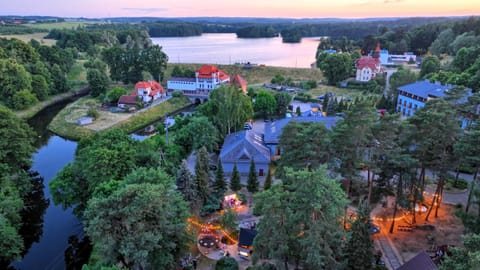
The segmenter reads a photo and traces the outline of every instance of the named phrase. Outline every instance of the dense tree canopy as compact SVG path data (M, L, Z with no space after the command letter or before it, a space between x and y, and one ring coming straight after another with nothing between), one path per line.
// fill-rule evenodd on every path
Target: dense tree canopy
M281 175L283 168L289 167L294 169L315 168L328 162L330 158L330 145L331 131L326 128L324 123L308 122L300 122L292 121L284 127L280 139L279 146L282 150L282 154L278 164L277 170Z
M317 65L322 71L324 75L328 80L328 84L333 85L347 78L353 74L353 61L349 53L343 53L339 54L335 53L333 54L327 54L324 56L319 56L317 59Z
M341 252L341 240L344 235L340 218L344 213L347 202L345 194L341 189L338 182L328 177L325 167L311 171L303 170L298 172L287 168L282 182L274 185L269 189L256 195L254 213L263 215L258 226L258 233L254 241L254 250L253 256L254 263L259 259L271 259L278 265L283 265L283 269L288 269L288 265L292 264L308 269L338 269L341 264L339 260Z
M212 121L219 131L220 135L222 137L235 131L242 129L245 121L253 117L253 108L252 103L249 97L245 95L235 87L227 86L221 86L210 93L209 101L200 108L200 111Z
M102 259L108 264L118 264L131 269L144 269L148 268L163 269L173 269L177 258L187 238L185 221L188 215L186 204L179 193L175 189L173 179L161 171L141 169L134 171L126 177L126 185L116 190L107 197L95 197L90 200L85 215L87 233L95 243L102 255Z

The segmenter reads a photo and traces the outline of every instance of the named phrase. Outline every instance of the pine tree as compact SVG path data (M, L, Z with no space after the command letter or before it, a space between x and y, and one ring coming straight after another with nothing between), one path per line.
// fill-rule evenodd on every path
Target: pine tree
M197 198L197 193L195 185L193 176L188 167L186 160L183 160L179 169L177 173L176 183L177 187L177 190L180 191L183 195L184 199L189 202L194 202Z
M233 169L231 178L230 183L230 189L235 192L240 190L242 187L241 188L240 174L237 167L237 165L235 162Z
M347 269L372 269L373 245L370 234L370 210L367 205L366 202L362 202L359 207L357 213L357 218L352 225L350 238L347 243L345 251L345 255L347 260Z
M270 189L270 188L272 184L272 178L271 173L269 168L267 174L264 184L263 189L266 190Z
M217 164L217 168L215 176L215 181L213 185L213 188L215 192L219 197L223 196L223 195L227 188L226 183L224 177L224 172L222 163L220 158L219 157Z
M256 171L255 163L253 157L251 160L248 177L247 182L247 190L252 193L254 193L258 191L259 187L259 183Z
M297 116L301 116L302 115L301 110L301 109L298 105L296 108L296 112Z
M327 113L327 110L330 99L328 95L326 94L325 93L322 105L322 111L325 113Z
M205 203L208 195L209 167L208 169L209 161L208 153L205 147L202 147L197 153L195 166L196 186L199 198Z

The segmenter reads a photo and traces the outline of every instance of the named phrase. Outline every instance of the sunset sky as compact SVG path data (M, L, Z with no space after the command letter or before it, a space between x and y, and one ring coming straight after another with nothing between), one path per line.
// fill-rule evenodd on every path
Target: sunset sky
M145 16L160 17L187 17L210 16L241 17L277 17L300 18L323 18L327 17L348 18L383 17L439 16L451 16L480 15L480 0L239 0L235 1L225 0L96 0L0 0L0 15L45 15L65 17L118 17L122 16L135 17Z

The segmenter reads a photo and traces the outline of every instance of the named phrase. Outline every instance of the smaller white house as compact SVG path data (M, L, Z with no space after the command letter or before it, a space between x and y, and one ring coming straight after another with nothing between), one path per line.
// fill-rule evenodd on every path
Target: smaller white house
M136 83L134 92L132 94L133 96L137 96L141 97L142 101L146 103L156 100L160 98L165 97L165 92L163 88L159 83L154 80L149 80L151 81L144 81L138 82Z
M377 73L381 73L382 69L379 58L377 57L367 56L363 56L357 61L356 66L357 70L356 73L356 80L358 81L367 82L373 79L375 79Z

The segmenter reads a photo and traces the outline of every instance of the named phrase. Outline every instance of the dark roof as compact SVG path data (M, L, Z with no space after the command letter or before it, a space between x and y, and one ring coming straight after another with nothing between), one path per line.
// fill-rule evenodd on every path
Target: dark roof
M270 152L268 148L263 144L263 139L260 134L256 133L252 130L244 130L239 132L233 133L227 136L225 140L220 153L220 157L223 162L236 162L241 159L245 159L249 161L252 157L256 163L270 163Z
M426 270L435 270L439 269L437 267L428 254L424 251L423 251L419 253L414 257L398 268L397 270L419 270L417 269Z
M324 123L327 129L331 129L337 122L342 117L323 117L320 112L317 116L307 116L288 118L281 119L276 121L272 122L265 123L265 133L264 140L267 144L271 143L276 144L274 143L279 143L279 138L282 133L282 129L291 121L302 122L319 122Z
M118 103L119 104L135 104L137 103L136 96L130 95L123 95L119 98Z
M180 81L195 82L196 80L196 78L184 77L172 77L166 81Z
M255 230L243 228L240 228L238 245L241 246L251 246L253 245L253 241L256 235L257 235L257 231Z
M423 80L425 81L419 81L411 84L405 85L398 87L398 91L399 90L418 96L427 99L425 98L432 97L441 97L445 95L445 91L454 88L454 86L452 85L443 85L439 83L432 83L427 80Z

